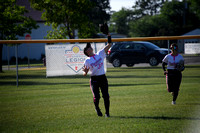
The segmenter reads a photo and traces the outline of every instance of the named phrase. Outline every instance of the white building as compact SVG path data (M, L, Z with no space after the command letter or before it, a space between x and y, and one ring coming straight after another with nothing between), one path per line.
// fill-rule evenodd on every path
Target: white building
M185 39L183 40L178 40L178 44L177 42L179 48L179 52L184 53L184 47L185 43L200 43L200 39ZM182 35L182 36L195 35L200 35L200 29L198 28L196 29L191 31Z

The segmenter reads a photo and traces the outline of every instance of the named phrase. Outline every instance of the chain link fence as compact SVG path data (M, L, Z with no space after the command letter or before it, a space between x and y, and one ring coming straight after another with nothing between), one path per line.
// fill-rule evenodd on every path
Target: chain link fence
M92 42L95 41L91 39L87 40L83 40L73 39L84 43L70 42L74 44L65 44L48 44L43 42L38 44L39 41L34 44L34 40L26 40L27 43L24 43L20 45L14 45L10 46L10 44L0 44L3 45L3 50L2 57L3 61L2 64L2 68L4 73L0 75L0 80L1 85L24 85L28 84L32 85L37 84L37 80L44 80L42 79L48 80L47 76L48 77L54 76L77 75L82 73L81 69L84 61L86 57L83 53L83 49L87 41L88 42ZM160 39L156 40L156 38L137 38L131 40L130 38L120 39L113 39L113 42L118 41L150 41L160 47L165 48L169 48L169 44L174 42L178 43L177 38L165 38ZM100 39L96 41L102 43L92 43L92 47L94 48L94 53L101 49L106 45L106 39ZM186 64L193 63L199 63L199 53L194 55L186 56ZM192 38L198 38L199 41L200 36L195 36ZM181 39L185 39L182 36ZM181 50L182 53L185 50ZM109 64L106 61L105 64ZM113 65L109 65L110 68ZM190 39L191 36L187 37ZM10 43L9 41L5 43ZM16 66L16 61L18 64ZM48 55L48 57L45 56ZM179 44L182 45L184 44ZM17 56L17 60L16 59Z

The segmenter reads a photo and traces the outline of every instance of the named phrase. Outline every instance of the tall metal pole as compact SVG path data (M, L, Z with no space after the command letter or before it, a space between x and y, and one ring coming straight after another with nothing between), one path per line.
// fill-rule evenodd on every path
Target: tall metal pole
M30 68L30 45L28 44L27 48L28 46L28 68ZM25 40L31 40L31 38L30 34L28 34L25 36Z
M10 63L9 62L10 58L9 53L10 55L9 50L9 46L7 44L7 54L8 66L8 70L10 70Z
M18 45L16 43L16 50L15 48L16 58L16 84L18 88Z
M170 52L170 41L168 39L168 55Z
M30 68L30 47L28 43L28 68Z

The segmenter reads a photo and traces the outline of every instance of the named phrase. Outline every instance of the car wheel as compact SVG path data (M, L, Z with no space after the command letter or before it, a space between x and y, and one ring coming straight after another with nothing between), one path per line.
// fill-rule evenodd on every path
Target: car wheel
M125 65L128 67L131 67L135 65L130 63Z
M151 58L150 56L149 63L151 66L157 66L159 63L157 58L153 56Z
M114 67L121 67L121 65L122 65L120 60L117 58L115 58L112 63Z

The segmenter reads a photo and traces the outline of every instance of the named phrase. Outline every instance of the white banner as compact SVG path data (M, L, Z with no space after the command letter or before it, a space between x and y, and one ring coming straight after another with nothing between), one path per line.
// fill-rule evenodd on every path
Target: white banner
M57 76L74 75L78 74L82 74L82 68L84 64L84 62L87 57L84 55L83 50L86 45L87 44L64 44L62 45L45 45L46 63L46 76L48 77ZM93 48L95 53L100 50L104 48L105 44L106 43L99 43L97 44L91 44L92 48ZM105 72L106 70L106 60L105 58L104 62Z
M200 43L185 43L185 54L200 54Z

